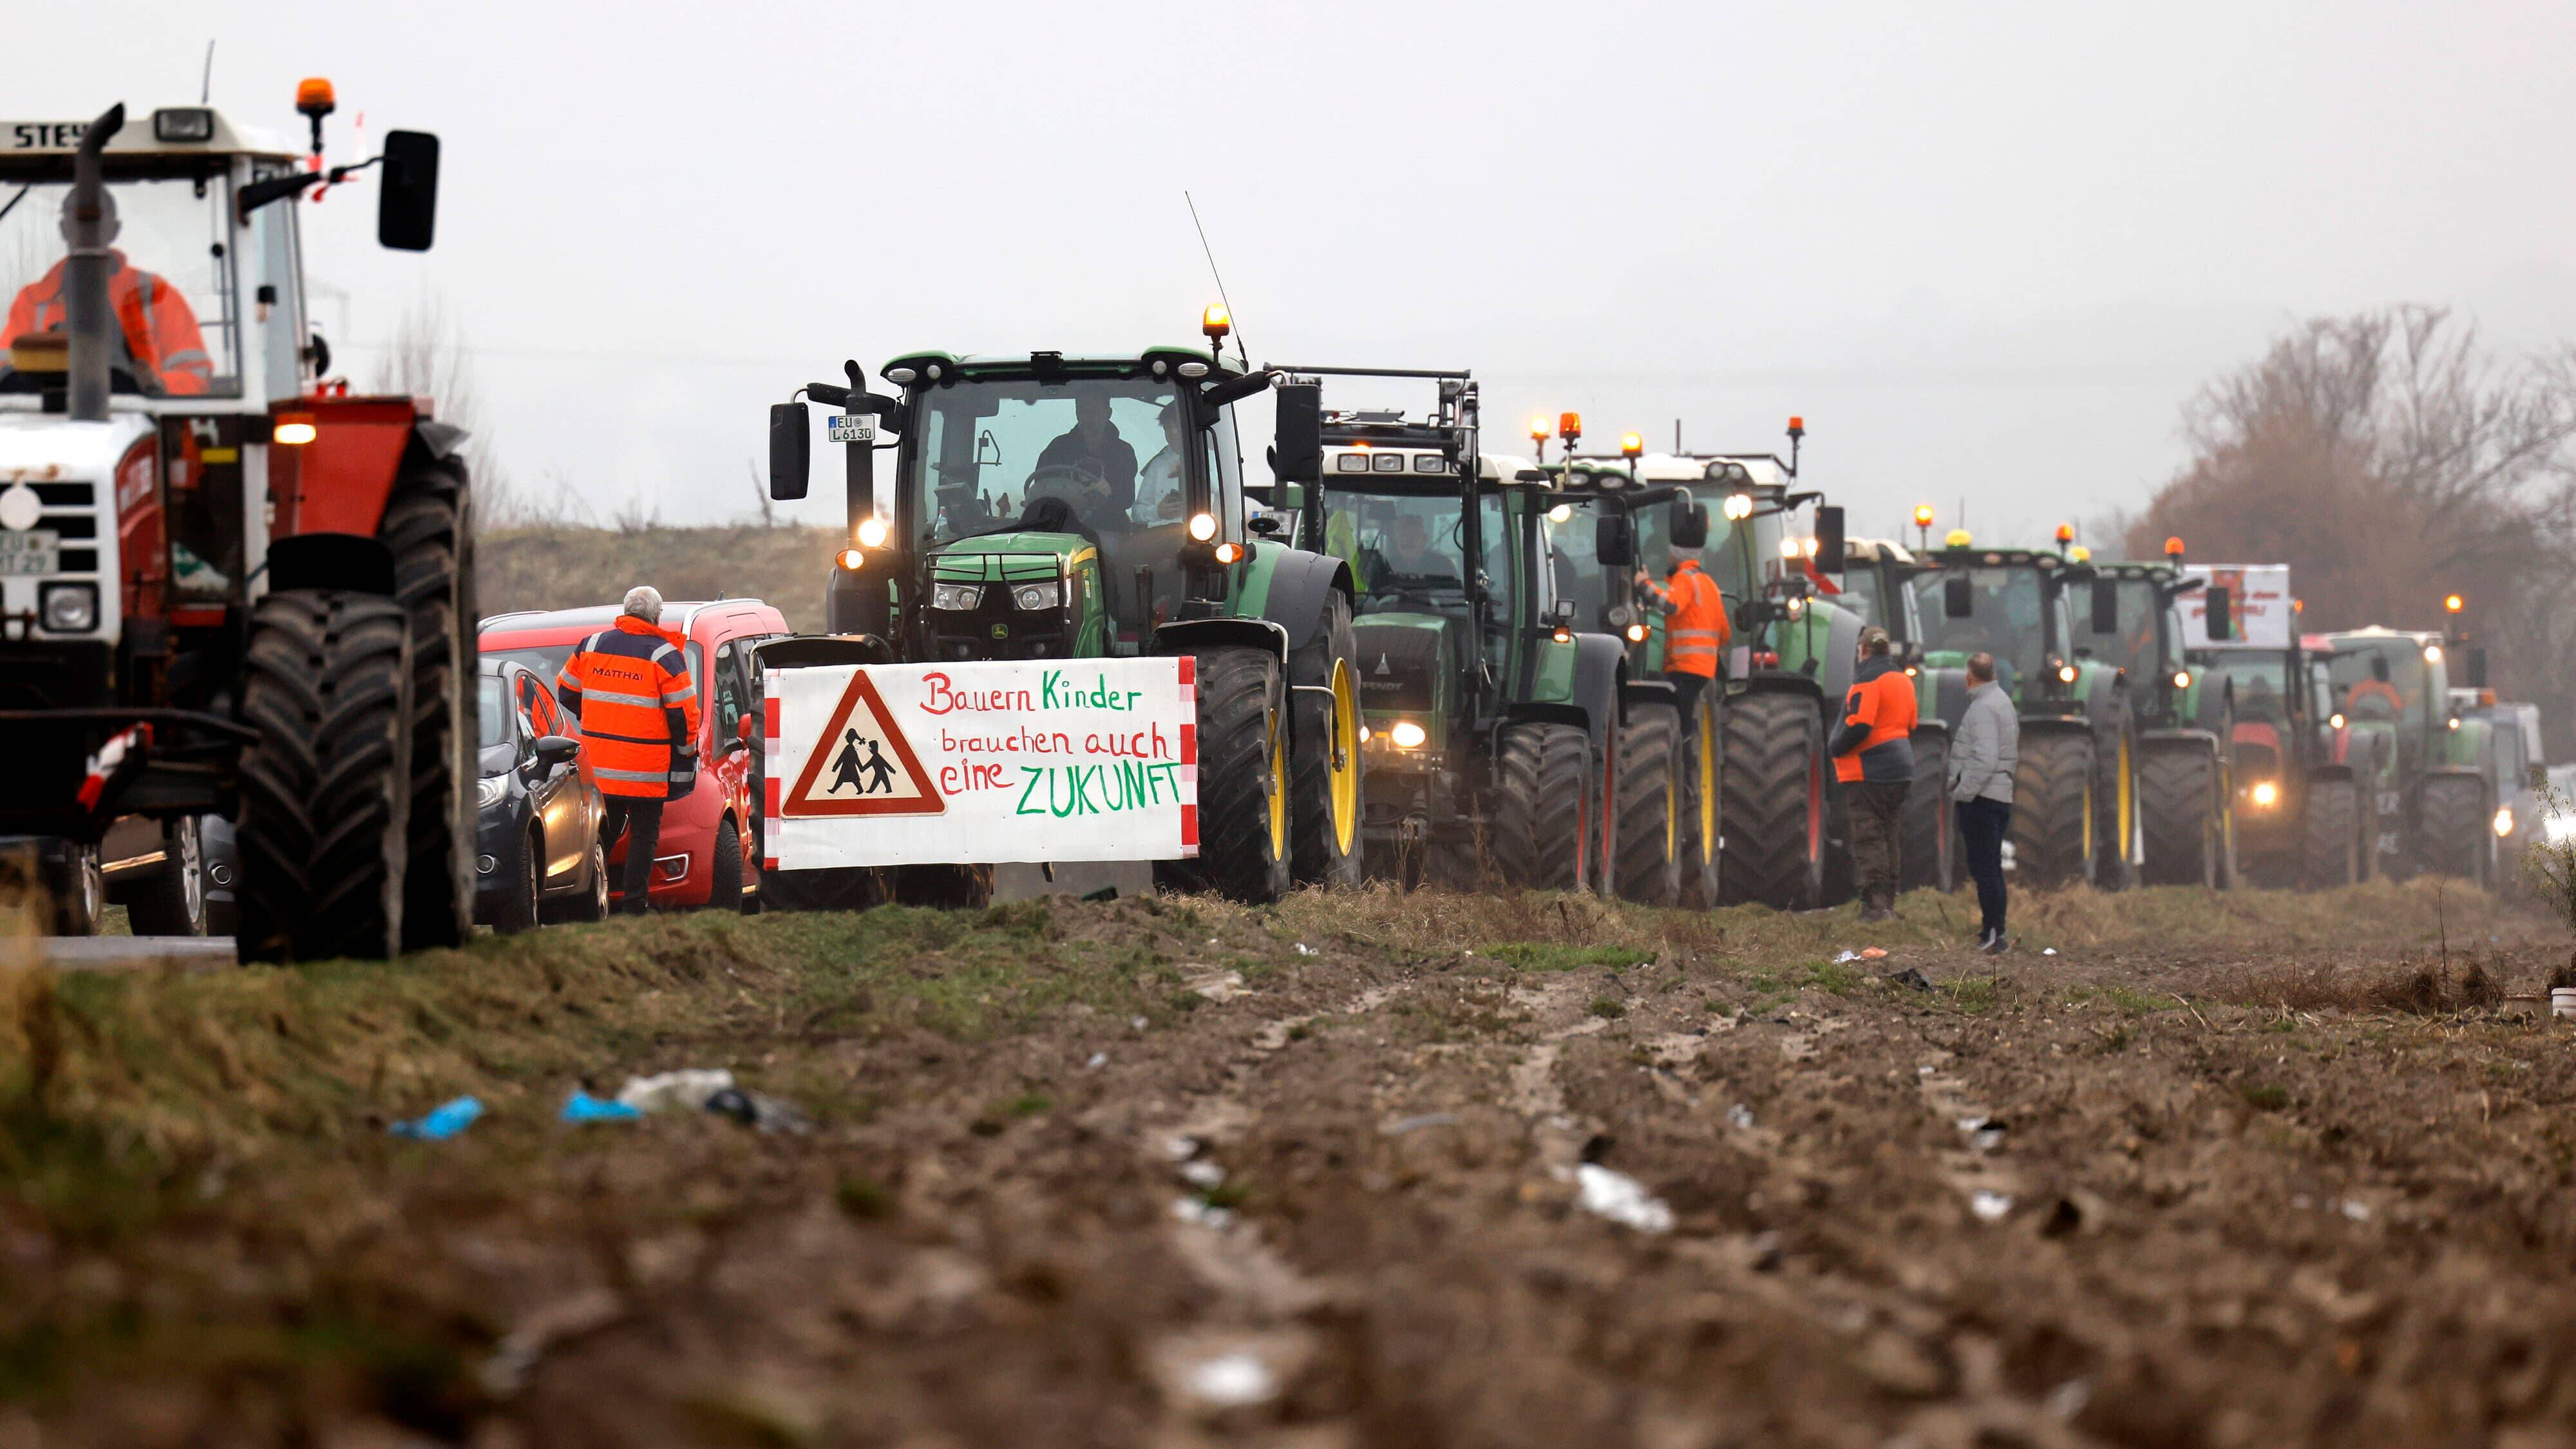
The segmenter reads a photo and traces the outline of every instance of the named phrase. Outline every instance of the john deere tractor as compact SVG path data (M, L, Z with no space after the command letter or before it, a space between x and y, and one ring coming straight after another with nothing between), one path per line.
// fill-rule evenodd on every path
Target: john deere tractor
M1197 658L1200 856L1155 865L1159 884L1268 902L1300 881L1344 887L1362 879L1360 704L1352 570L1345 563L1294 547L1282 519L1249 512L1232 404L1271 387L1278 375L1226 364L1222 310L1209 309L1206 346L1150 347L1129 355L905 353L881 370L892 394L869 393L857 364L845 364L848 384L807 384L802 397L837 409L828 433L848 445L850 543L836 558L827 611L837 641L765 646L764 662L908 662L1188 654ZM1321 465L1320 417L1311 387L1281 395L1274 457L1283 475L1311 480ZM804 399L771 408L772 496L794 500L807 492L811 425ZM836 872L780 872L779 893L800 903L864 904L868 880L797 880ZM961 862L964 879L926 878L919 889L935 899L975 898L990 872ZM872 456L881 433L895 435L892 489L876 488Z
M2380 871L2398 878L2429 870L2486 884L2494 877L2497 796L2487 763L2493 752L2486 735L2493 724L2454 707L2449 668L2456 641L2446 634L2373 627L2326 636L2334 712L2343 716L2353 737L2371 742L2373 773L2363 781L2378 827L2376 844ZM2483 688L2481 661L2472 655L2469 689Z
M1640 569L1661 578L1676 542L1693 549L1705 547L1709 512L1682 483L1649 480L1640 474L1640 458L1632 452L1615 461L1581 457L1550 470L1560 483L1551 508L1558 596L1573 601L1576 624L1623 640L1628 656L1631 731L1642 737L1670 730L1676 742L1671 851L1678 859L1678 892L1669 902L1660 898L1662 841L1649 834L1622 841L1621 857L1636 867L1621 871L1620 891L1636 900L1706 909L1720 901L1720 792L1724 699L1722 688L1703 688L1684 717L1679 691L1664 681L1667 618L1636 583ZM1670 721L1656 717L1669 708Z
M1419 421L1393 411L1332 411L1323 415L1324 464L1318 481L1282 469L1280 507L1358 583L1357 659L1371 781L1365 832L1372 871L1411 884L1427 878L1462 883L1488 877L1519 888L1621 891L1641 899L1672 901L1679 858L1673 809L1676 745L1669 688L1630 682L1620 639L1576 630L1575 601L1558 596L1551 538L1554 489L1529 461L1480 452L1476 383L1465 374L1297 366L1290 395L1328 378L1411 379L1436 385L1437 406Z
M1923 634L1919 667L1954 671L1981 650L1995 656L1999 682L2014 699L2021 722L2011 838L2015 873L2025 884L2126 883L2134 819L2136 748L2130 681L2122 670L2079 645L2069 594L2095 577L2094 565L2047 550L1978 547L1964 530L1952 530L1944 548L1917 557L1912 585Z

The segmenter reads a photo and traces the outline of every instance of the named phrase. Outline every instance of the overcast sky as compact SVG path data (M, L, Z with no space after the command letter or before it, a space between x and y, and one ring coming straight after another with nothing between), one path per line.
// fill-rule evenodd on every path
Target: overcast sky
M335 195L307 217L319 320L361 384L408 306L441 301L473 351L484 430L521 489L568 485L604 516L632 498L689 522L746 513L767 403L854 356L872 368L901 350L1116 350L1189 337L1213 289L1181 192L1195 193L1255 361L1471 367L1486 381L1490 445L1536 409L1581 408L1596 441L1636 427L1659 445L1767 449L1792 411L1807 420L1809 479L1852 507L1855 532L1884 532L1920 498L1993 537L2133 503L2181 462L2181 404L2294 318L2404 300L2461 305L2512 347L2576 336L2576 193L2561 173L2576 119L2576 7L2521 3L1803 4L915 4L122 4L18 6L9 100L10 120L190 102L213 34L215 102L237 121L290 130L295 79L321 73L338 83L334 152L395 126L436 130L446 143L438 247L422 258L374 248L370 190Z

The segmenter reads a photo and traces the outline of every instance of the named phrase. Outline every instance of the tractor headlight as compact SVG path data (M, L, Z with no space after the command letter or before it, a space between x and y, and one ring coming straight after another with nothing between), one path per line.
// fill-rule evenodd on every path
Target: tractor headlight
M2564 845L2576 839L2576 815L2554 813L2545 818L2541 832L2550 845Z
M1648 636L1649 631L1646 625L1639 623L1631 623L1626 628L1625 633L1630 642L1643 642Z
M506 792L506 776L491 776L481 778L478 783L477 800L478 808L488 808L501 802Z
M2345 717L2340 711L2330 715L2329 722L2330 727L2337 730L2345 728L2347 722Z
M2070 663L2059 664L2057 671L2057 677L2061 683L2071 685L2076 682L2079 672L2076 666Z
M855 534L860 547L871 549L882 548L889 535L889 527L883 518L872 516L861 521Z
M2178 670L2173 676L2174 687L2179 690L2189 688L2193 677L2188 670Z
M1201 513L1192 516L1187 522L1187 532L1192 539L1203 542L1213 539L1217 531L1217 520L1211 514Z
M939 583L933 585L930 603L935 610L970 611L980 607L983 589L980 585Z
M2277 804L2279 796L2278 788L2275 782L2268 780L2255 782L2251 788L2249 796L2251 803L2258 808L2270 808Z
M42 589L41 609L45 627L53 632L68 633L85 632L96 627L99 620L99 595L95 585L87 583L53 583Z
M1024 611L1052 609L1060 606L1063 598L1062 581L1058 578L1020 585L1012 591L1016 609Z
M2492 823L2495 834L2499 837L2509 837L2513 834L2515 826L2514 816L2510 806L2500 806L2495 813Z
M1402 720L1394 724L1388 732L1390 740L1399 749L1418 749L1427 742L1427 733L1423 726L1411 720Z
M1729 520L1741 520L1750 516L1753 508L1753 502L1749 495L1741 493L1732 493L1722 503L1722 515Z

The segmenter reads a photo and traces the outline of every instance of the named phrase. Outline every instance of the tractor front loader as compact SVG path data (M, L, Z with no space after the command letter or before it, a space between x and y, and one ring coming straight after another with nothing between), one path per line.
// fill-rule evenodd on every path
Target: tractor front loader
M1274 385L1276 371L1231 368L1221 354L1228 323L1210 308L1203 346L1152 347L1126 356L904 354L881 370L893 393L869 393L857 363L846 364L847 384L810 383L771 410L771 491L779 499L803 498L810 484L810 400L836 409L829 436L848 445L849 541L836 557L826 607L837 640L790 640L762 648L766 668L825 662L915 662L1193 655L1197 666L1200 855L1154 865L1158 885L1273 901L1299 882L1348 887L1362 880L1360 694L1353 629L1355 586L1347 565L1291 545L1280 519L1250 513L1232 404ZM947 903L989 894L990 866L964 861L954 868L778 873L774 898L786 904L858 906L886 897ZM1280 399L1275 455L1282 472L1313 476L1322 451L1315 401L1292 390ZM877 488L873 455L881 446L895 455L891 490Z
M200 821L235 819L239 951L246 961L380 956L460 941L471 917L475 727L466 702L474 627L471 494L456 429L433 420L427 399L356 396L327 375L329 350L308 328L296 203L373 169L382 244L416 252L432 241L439 152L434 136L394 130L376 158L326 169L321 134L335 101L326 80L301 84L296 107L310 124L310 153L253 136L207 106L165 108L130 123L121 104L92 121L0 124L1 252L61 258L19 291L0 391L0 727L14 747L0 790L0 831L58 838L85 850L124 823L159 822L167 871L201 871ZM178 881L152 916L176 929L204 929L202 884Z

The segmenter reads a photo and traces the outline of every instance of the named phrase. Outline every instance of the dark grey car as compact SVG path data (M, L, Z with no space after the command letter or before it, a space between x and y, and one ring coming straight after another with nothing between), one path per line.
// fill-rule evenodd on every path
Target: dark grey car
M605 803L578 767L579 741L568 735L542 732L558 715L544 683L522 665L489 658L483 662L479 682L480 753L479 818L475 919L505 933L528 929L543 920L599 920L606 916L609 902L608 866L599 833Z

